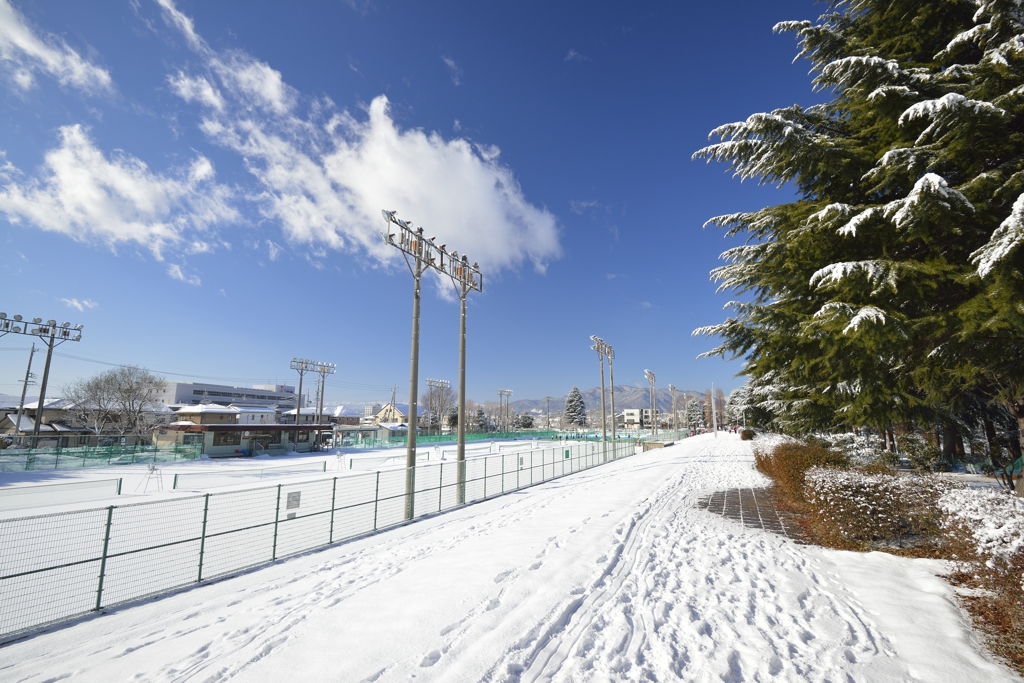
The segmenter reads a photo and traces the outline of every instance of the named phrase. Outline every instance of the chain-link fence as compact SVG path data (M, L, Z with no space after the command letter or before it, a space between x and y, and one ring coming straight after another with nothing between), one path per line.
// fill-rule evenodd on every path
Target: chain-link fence
M471 458L464 461L464 482L460 484L458 461L424 465L413 468L413 496L407 496L405 468L283 483L245 490L185 496L167 500L0 520L0 642L16 633L114 605L225 575L404 522L409 507L415 517L455 508L461 499L467 503L482 500L634 454L632 444L585 442Z
M130 446L72 447L67 448L37 449L7 448L0 451L0 472L18 472L48 469L65 469L125 464L172 462L182 460L194 460L200 457L202 450L202 444L179 444L179 445L159 447L138 445Z

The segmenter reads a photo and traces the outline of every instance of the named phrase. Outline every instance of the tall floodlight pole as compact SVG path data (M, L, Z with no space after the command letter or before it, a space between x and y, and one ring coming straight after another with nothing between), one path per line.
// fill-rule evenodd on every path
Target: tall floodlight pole
M0 337L13 333L39 337L43 344L47 345L47 354L40 389L32 435L34 447L37 443L45 404L45 396L53 349L66 341L81 341L83 325L64 322L58 325L56 320L49 320L44 323L41 318L33 318L31 322L23 322L22 315L15 315L9 320L6 313L0 312Z
M513 393L513 391L509 389L498 389L499 399L499 415L501 415L504 423L504 430L507 434L510 430L509 398ZM504 399L504 412L502 412L501 403L502 399Z
M317 417L317 424L321 422L323 413L324 399L326 384L326 374L335 374L337 365L333 363L318 363L316 369L320 375L319 382ZM320 433L318 430L318 443L319 445Z
M450 387L450 382L446 380L429 378L424 381L430 388L428 391L428 397L431 390L446 388ZM436 417L438 420L438 434L440 434L441 420L441 415L435 415L432 410L436 402L433 404L428 406L428 410L431 410L432 417Z
M290 369L296 370L299 375L299 379L298 392L296 396L296 428L294 432L293 445L297 447L302 403L302 387L304 374L309 371L314 371L316 368L316 362L308 359L293 358L290 364Z
M611 390L612 436L613 445L616 441L616 422L615 399L615 389L613 368L614 350L611 345L604 343L606 350L606 355L608 359Z
M606 444L607 446L607 422L605 392L605 379L604 368L605 346L603 340L593 334L590 338L593 343L591 349L597 351L600 365L601 381L601 404L602 426L602 451L603 459L607 460Z
M657 430L656 395L655 382L655 376L653 372L645 369L644 373L649 383L652 425L653 430L652 434L657 435Z
M553 397L547 396L545 397L546 405L546 428L549 432L551 428L550 417L550 401Z
M676 387L672 384L670 384L669 387L671 393L672 426L673 431L678 431L677 409L676 396Z
M406 502L405 510L406 520L414 517L414 497L416 454L415 446L417 418L417 400L420 282L423 271L430 267L440 274L449 276L459 291L461 303L460 340L459 445L458 449L459 471L459 503L464 502L465 466L465 379L466 299L469 291L482 291L482 276L476 263L470 266L465 256L460 260L457 252L447 252L444 244L436 246L432 238L428 240L424 239L423 228L414 229L412 224L396 217L396 211L381 210L387 227L382 234L385 243L395 247L402 252L414 279L414 306L410 379L409 433L407 449Z

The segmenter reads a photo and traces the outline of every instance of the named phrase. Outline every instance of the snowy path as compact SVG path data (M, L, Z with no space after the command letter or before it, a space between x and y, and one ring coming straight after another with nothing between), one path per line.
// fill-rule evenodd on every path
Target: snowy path
M578 681L1020 681L982 655L934 561L902 559L876 553L861 555L806 547L695 508L699 495L718 489L763 483L752 467L748 442L708 435L289 561L256 572L126 608L0 648L0 681L220 681L401 681Z

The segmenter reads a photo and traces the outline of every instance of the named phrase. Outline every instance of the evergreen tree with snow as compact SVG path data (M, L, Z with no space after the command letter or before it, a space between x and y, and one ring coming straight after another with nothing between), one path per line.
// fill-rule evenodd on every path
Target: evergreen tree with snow
M892 422L952 422L974 396L998 402L1024 425L1024 274L1021 267L1024 235L1024 6L1003 0L947 0L938 4L905 0L835 0L818 22L782 22L775 30L797 34L803 56L811 61L815 88L834 94L829 103L808 107L793 105L712 130L720 141L696 152L695 158L726 162L738 177L797 188L796 202L713 218L708 222L748 238L744 245L725 251L726 265L712 272L724 287L746 298L729 304L733 313L725 322L694 331L723 339L709 354L745 357L752 404L774 414L779 424L799 427L868 426L884 429Z
M567 397L564 414L566 422L571 425L576 425L582 427L586 426L587 421L586 408L582 395L577 386L574 386Z

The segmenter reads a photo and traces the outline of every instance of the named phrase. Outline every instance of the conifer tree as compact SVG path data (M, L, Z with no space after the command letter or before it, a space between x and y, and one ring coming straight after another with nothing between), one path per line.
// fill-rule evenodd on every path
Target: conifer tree
M881 429L895 421L949 421L973 396L1001 402L1024 426L1024 257L1024 7L1005 0L945 0L937 4L910 0L846 0L833 2L818 22L782 22L775 30L795 33L812 67L815 89L834 93L829 103L808 107L793 105L712 130L720 141L696 152L695 158L727 162L737 177L796 188L799 200L753 212L724 215L708 221L748 240L723 254L728 264L713 271L713 277L746 300L730 303L733 314L724 322L694 332L722 337L722 343L709 354L745 356L752 403L775 414L780 423L808 427L869 425Z
M586 407L581 393L577 386L574 386L568 395L565 406L565 419L567 423L580 426L586 426L587 419L586 412Z

